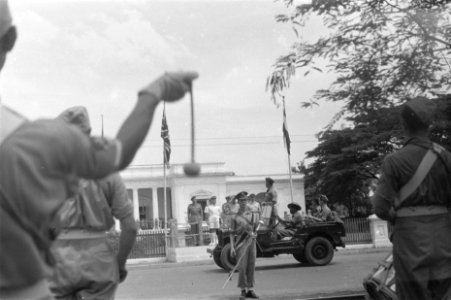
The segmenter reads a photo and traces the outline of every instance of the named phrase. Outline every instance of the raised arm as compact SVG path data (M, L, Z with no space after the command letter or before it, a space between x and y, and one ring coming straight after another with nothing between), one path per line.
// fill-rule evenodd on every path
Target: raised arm
M122 125L116 137L119 140L122 147L121 157L119 165L119 169L124 169L133 159L139 147L140 147L148 132L153 119L154 112L158 104L162 100L172 102L181 99L190 88L192 81L198 77L198 74L194 72L179 72L177 73L166 73L141 90L138 94L138 100L134 108Z

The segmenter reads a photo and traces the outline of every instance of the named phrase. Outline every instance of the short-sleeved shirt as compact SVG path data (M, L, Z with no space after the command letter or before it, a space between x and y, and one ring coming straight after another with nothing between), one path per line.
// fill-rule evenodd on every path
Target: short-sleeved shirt
M233 214L237 214L239 210L240 207L238 203L236 203L230 202L229 204L228 202L230 213Z
M221 214L221 206L215 205L207 205L205 208L204 213L209 215L209 218L213 217L215 218L219 218Z
M222 212L221 206L217 205L209 205L205 207L204 213L207 214L208 214L208 224L210 228L210 229L214 229L219 228L220 222L221 210Z
M100 180L80 180L80 190L78 194L65 202L64 206L59 210L60 226L62 230L69 229L84 229L94 231L108 231L114 224L114 217L119 220L122 220L133 215L133 210L131 201L129 201L125 186L119 174L115 173Z
M124 183L121 177L118 173L114 173L105 178L100 180L100 184L105 195L108 201L111 205L112 214L116 219L120 221L134 215L133 214L133 207L131 199L128 198L128 194Z
M266 194L265 201L271 201L275 203L277 203L277 201L278 195L276 190L273 185L267 190Z
M407 141L402 149L394 153L387 156L384 160L382 165L380 182L373 198L376 212L381 219L390 219L389 212L390 208L394 207L394 202L398 195L401 188L412 178L428 149L432 148L432 142L426 138L415 137ZM408 207L430 205L438 205L449 206L451 201L450 199L451 191L450 177L451 163L451 154L444 150L433 165L431 169L417 189L403 201L400 207Z
M196 203L197 204L189 204L188 207L187 211L188 215L188 222L191 223L198 223L202 221L202 207L200 204Z
M121 149L119 141L105 140L101 143L95 142L79 130L76 126L68 124L61 120L41 120L24 123L6 138L0 145L0 186L1 190L0 201L0 289L17 288L27 286L43 278L45 273L46 265L43 259L48 252L48 237L49 227L57 211L66 199L74 195L77 190L79 177L94 178L102 178L116 170L120 164ZM30 230L24 229L20 222L27 224L36 234L34 239ZM20 216L16 219L13 215Z

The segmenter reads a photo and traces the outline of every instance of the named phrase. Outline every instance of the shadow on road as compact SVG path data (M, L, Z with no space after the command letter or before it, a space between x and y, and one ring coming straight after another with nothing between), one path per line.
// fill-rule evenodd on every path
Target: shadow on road
M260 266L256 266L255 270L269 270L280 269L299 268L321 268L321 266L314 266L307 263L289 263L285 264L270 265ZM335 263L331 263L326 266L330 266L335 265Z
M229 273L224 270L217 267L213 269L204 270L204 273L219 274L220 274Z
M307 263L288 263L284 264L280 264L257 266L255 268L256 271L272 270L281 269L302 268L317 268L320 266L314 266ZM203 271L206 273L217 274L226 273L226 271L218 267L216 268L210 269ZM332 262L326 266L331 266L337 264Z

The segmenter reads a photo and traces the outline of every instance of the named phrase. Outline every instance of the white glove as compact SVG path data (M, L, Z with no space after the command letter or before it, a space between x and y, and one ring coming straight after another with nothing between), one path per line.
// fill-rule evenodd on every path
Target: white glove
M167 72L161 76L144 88L139 91L139 94L144 93L148 93L153 95L159 99L170 102L171 101L175 101L181 99L190 88L193 80L198 77L198 72Z

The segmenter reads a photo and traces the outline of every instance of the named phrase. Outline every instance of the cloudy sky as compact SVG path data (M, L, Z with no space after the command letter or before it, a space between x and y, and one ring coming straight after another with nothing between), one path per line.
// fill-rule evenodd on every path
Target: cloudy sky
M94 134L100 134L103 114L105 136L114 137L120 125L135 104L137 91L166 70L196 70L201 75L194 85L194 94L197 144L196 157L197 162L224 162L227 169L239 175L288 173L288 162L282 139L282 109L271 101L269 93L265 91L266 79L276 58L288 51L296 36L289 25L275 22L275 15L289 11L282 3L269 0L240 1L236 0L160 1L117 0L113 1L79 0L13 0L10 5L19 33L18 41L3 70L0 83L2 102L31 119L56 116L65 108L76 105L85 105L90 113ZM330 74L315 73L307 77L300 76L294 80L286 93L288 126L292 141L292 165L304 158L305 152L314 148L317 142L314 135L325 126L339 107L332 104L313 109L302 109L299 103L311 97L315 90L327 87L333 78ZM166 110L172 147L171 163L184 163L190 159L190 130L189 97L182 101L167 105ZM162 163L162 142L160 135L162 104L156 112L151 132L134 161L133 165L156 164ZM324 30L314 18L301 35L305 39L317 38Z

